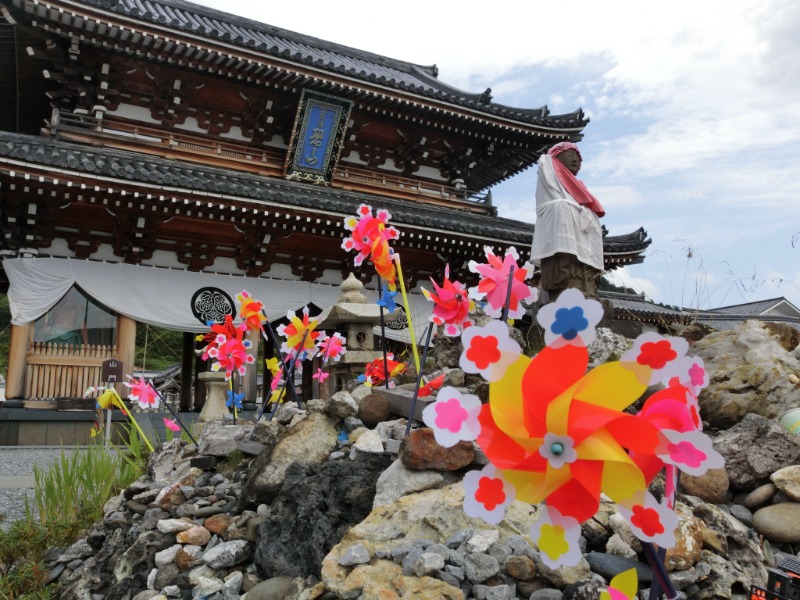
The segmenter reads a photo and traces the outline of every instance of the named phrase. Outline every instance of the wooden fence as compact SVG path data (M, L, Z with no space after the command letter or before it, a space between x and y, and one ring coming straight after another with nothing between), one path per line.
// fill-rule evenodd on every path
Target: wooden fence
M101 368L104 361L116 355L116 348L111 346L89 345L73 346L58 344L34 342L27 353L26 388L26 398L32 400L48 400L69 397L82 397L88 387L101 385Z

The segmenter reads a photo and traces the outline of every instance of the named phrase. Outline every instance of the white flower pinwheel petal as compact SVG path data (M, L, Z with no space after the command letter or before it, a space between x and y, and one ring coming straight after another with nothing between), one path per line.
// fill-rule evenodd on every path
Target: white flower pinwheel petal
M603 307L598 301L585 298L579 290L571 288L561 293L556 302L547 304L538 310L537 320L545 332L545 341L548 346L573 345L588 346L596 337L596 328L603 316Z
M676 373L675 377L697 397L701 390L707 386L709 382L709 374L705 367L703 359L698 356L683 356L678 359L675 369ZM669 376L662 381L666 386L669 381Z
M682 359L688 349L688 341L684 338L672 336L662 336L653 332L647 332L637 337L632 348L622 355L620 363L636 372L647 385L652 385L656 383L680 376L682 371Z
M489 524L496 525L504 518L506 510L514 499L516 492L514 486L503 478L493 465L489 464L479 471L470 471L464 476L463 483L465 491L464 510L469 517L480 518Z
M665 505L658 502L650 492L645 492L644 497L625 504L618 504L617 507L619 512L627 521L633 534L639 539L646 542L651 542L663 548L672 548L676 542L675 531L678 527L679 521L677 514Z
M724 458L713 447L711 439L705 434L696 430L682 432L671 430L662 430L661 433L664 439L657 449L657 456L666 463L674 465L687 474L694 476L700 476L704 474L710 469L720 468L724 466Z
M467 373L478 373L489 382L497 381L503 377L507 368L519 358L521 351L520 345L509 337L508 326L501 321L494 320L483 326L473 326L464 330L461 336L463 349L459 362L459 367Z
M441 446L449 448L461 441L474 441L480 433L481 428L478 419L482 405L480 400L476 395L463 394L453 387L446 386L439 391L435 402L427 406L422 412L423 422L433 431L436 442Z
M543 563L552 569L576 566L582 558L582 554L579 542L581 531L580 523L574 518L562 515L558 509L546 505L540 513L539 519L531 526L530 536L540 550L540 557Z

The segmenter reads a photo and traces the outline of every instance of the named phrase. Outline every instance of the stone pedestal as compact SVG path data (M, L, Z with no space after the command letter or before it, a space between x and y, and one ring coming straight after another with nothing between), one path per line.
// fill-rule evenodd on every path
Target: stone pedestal
M225 379L225 373L221 371L218 372L211 371L198 373L198 378L206 384L206 400L199 416L199 423L204 423L208 421L217 421L224 420L224 416L229 413L226 403L227 392L229 388L228 383Z

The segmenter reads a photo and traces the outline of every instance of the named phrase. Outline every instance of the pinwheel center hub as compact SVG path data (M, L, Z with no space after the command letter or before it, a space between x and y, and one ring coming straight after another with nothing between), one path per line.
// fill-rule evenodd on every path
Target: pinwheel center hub
M560 456L564 451L564 446L562 443L556 442L551 444L550 449L552 454L556 456Z

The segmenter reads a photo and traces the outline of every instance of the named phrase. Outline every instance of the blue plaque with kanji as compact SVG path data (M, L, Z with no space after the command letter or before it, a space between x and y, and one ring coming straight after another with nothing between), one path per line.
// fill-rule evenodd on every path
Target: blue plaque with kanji
M287 178L326 184L331 180L332 172L341 150L352 104L351 101L321 93L303 90L292 140L291 162L287 170Z

